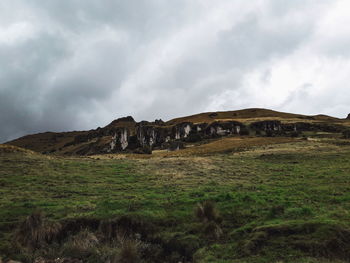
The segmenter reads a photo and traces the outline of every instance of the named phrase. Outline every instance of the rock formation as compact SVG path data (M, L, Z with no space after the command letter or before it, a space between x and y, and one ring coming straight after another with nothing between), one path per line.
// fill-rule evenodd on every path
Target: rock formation
M178 150L184 148L187 143L193 143L214 138L228 136L242 136L246 135L267 136L297 136L304 131L340 133L347 128L342 123L347 121L323 115L311 116L283 113L262 109L249 109L231 112L203 113L171 120L167 122L158 119L153 122L143 121L137 122L130 116L117 119L104 127L88 131L61 133L46 133L26 136L8 143L18 146L45 153L56 153L86 155L123 152L149 153L154 149Z

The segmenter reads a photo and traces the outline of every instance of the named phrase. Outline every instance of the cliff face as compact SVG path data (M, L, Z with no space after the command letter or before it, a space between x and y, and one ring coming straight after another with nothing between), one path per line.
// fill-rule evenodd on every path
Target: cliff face
M114 121L115 125L112 123L104 128L100 128L93 130L81 135L76 136L73 141L66 144L65 147L68 147L85 144L84 149L79 150L78 154L111 153L126 151L142 151L146 149L174 149L174 142L193 142L220 136L225 136L234 134L239 135L244 126L242 123L234 121L206 123L195 124L191 122L186 122L168 126L162 122L141 122L137 123L133 120L129 119L127 122L119 120ZM183 147L179 143L175 149ZM122 121L124 125L121 125Z
M26 136L8 143L14 145L45 153L73 154L84 155L125 152L149 153L154 149L162 149L175 150L183 148L186 143L200 142L209 139L224 136L241 136L245 135L258 136L297 136L304 131L342 132L346 127L348 120L343 120L323 115L310 116L282 113L261 109L249 109L231 112L204 113L176 119L166 122L159 120L152 122L143 121L137 122L130 116L115 120L105 127L88 131L64 133L46 133Z
M135 121L131 121L126 125L109 126L91 131L83 135L76 136L74 140L70 145L87 145L81 149L76 153L81 155L111 153L126 152L148 153L153 149L158 149L177 150L183 148L185 142L196 142L218 137L234 135L238 136L249 135L272 136L297 136L299 132L308 131L341 132L343 129L337 126L325 124L300 122L284 124L280 121L274 121L269 120L254 122L248 125L235 121L217 121L210 123L197 123L187 122L181 123L171 126L161 123L156 124L147 122L136 123Z

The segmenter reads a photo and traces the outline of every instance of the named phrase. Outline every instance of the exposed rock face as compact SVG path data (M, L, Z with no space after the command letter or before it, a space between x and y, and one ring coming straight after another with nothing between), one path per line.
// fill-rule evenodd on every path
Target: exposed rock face
M315 120L304 122L299 118L300 122L287 122L283 123L279 120L264 120L251 123L246 125L238 121L232 120L210 120L206 122L195 123L187 121L179 122L175 124L166 123L161 120L156 120L152 122L145 121L137 122L130 116L113 121L105 127L80 133L71 137L71 139L60 146L60 150L69 154L90 155L95 154L124 152L149 153L154 149L158 149L177 150L183 148L185 142L198 142L207 139L224 136L243 135L276 136L292 136L304 131L342 132L345 128L331 123L319 122ZM60 139L61 134L54 134L52 138L52 144ZM212 119L216 117L217 113L212 113L208 116Z
M184 146L183 141L194 142L207 138L210 138L232 134L240 134L243 124L235 121L206 123L195 124L191 122L185 122L171 126L166 126L163 121L159 120L152 122L143 121L136 123L132 117L126 117L114 121L105 127L96 129L75 137L73 142L66 144L65 146L77 145L80 144L85 145L77 153L82 155L86 155L100 153L113 153L125 151L143 152L136 149L151 148L156 148L173 150L182 149Z
M350 113L349 113L346 119L349 120L350 120Z
M268 130L276 131L281 130L281 122L279 121L259 121L261 122L256 122L251 125L252 128L259 130L267 131Z
M184 148L184 142L197 142L206 139L231 135L249 135L250 131L255 131L257 134L269 136L287 135L289 136L297 132L306 131L316 131L337 132L342 131L340 127L323 123L304 122L290 123L283 123L280 121L270 120L254 122L247 126L237 121L216 121L209 123L199 123L185 122L174 125L167 126L163 121L159 120L152 122L142 121L137 124L132 117L128 116L114 121L105 127L90 131L84 134L76 136L74 141L64 146L77 145L83 145L75 152L82 155L87 155L101 153L114 153L128 151L140 153L147 152L147 153L153 149L161 149L176 150Z
M7 143L13 145L44 153L73 154L86 155L123 152L149 153L154 149L164 149L173 150L180 149L186 143L192 143L223 136L242 136L246 135L269 136L299 136L301 132L307 131L318 132L341 133L348 129L349 114L346 120L324 115L310 116L278 112L264 109L246 109L235 111L202 113L178 118L165 122L160 119L151 122L145 121L137 122L130 116L114 120L107 126L88 131L78 131L59 133L49 132L24 136ZM343 137L350 137L346 133Z

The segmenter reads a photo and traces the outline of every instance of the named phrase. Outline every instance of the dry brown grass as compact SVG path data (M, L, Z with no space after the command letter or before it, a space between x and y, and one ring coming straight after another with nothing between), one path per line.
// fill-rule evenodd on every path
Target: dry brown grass
M194 115L178 118L171 120L166 123L168 125L172 125L184 122L188 122L199 123L205 122L210 123L214 121L231 121L231 120L243 122L249 122L265 120L286 120L301 121L299 120L308 121L313 121L311 120L320 121L343 121L343 120L336 118L324 115L308 116L305 115L288 113L275 111L266 109L253 108L251 109L247 109L234 111L216 112L212 112L202 113Z
M83 131L81 132L66 132L58 133L48 132L29 135L19 138L9 142L12 145L32 150L36 152L43 152L51 150L54 148L58 149L62 147L67 143L73 141L75 136L83 134L88 132Z
M30 150L29 150L19 147L11 145L4 144L0 144L0 153L21 153L36 154L36 153Z
M131 239L125 239L120 241L120 247L119 251L112 261L112 263L137 263L141 262L141 258L140 251L141 242L137 240Z
M53 222L48 221L41 212L35 212L28 216L19 226L14 235L14 241L18 243L23 247L29 250L32 254L33 261L34 260L36 251L44 246L48 243L55 239L59 233L61 229L61 225L59 223Z
M285 137L225 137L227 138L222 138L209 143L196 146L173 152L160 152L155 154L154 156L161 157L189 156L208 155L218 153L225 153L245 150L252 147L259 146L292 142L298 141L296 139Z

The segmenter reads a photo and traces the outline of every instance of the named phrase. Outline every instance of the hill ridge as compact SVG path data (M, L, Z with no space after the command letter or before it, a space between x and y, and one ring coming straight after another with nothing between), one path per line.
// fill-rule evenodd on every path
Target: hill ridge
M322 114L314 115L307 115L283 112L260 108L249 108L232 111L205 112L172 119L165 122L160 119L152 122L146 121L136 122L133 117L129 116L116 119L104 127L86 131L59 132L61 133L48 132L24 136L6 143L8 144L44 153L52 153L85 155L106 153L129 152L148 153L155 149L180 149L187 143L202 141L211 138L226 136L258 135L269 136L289 136L305 131L341 132L350 125L349 119L340 119Z

